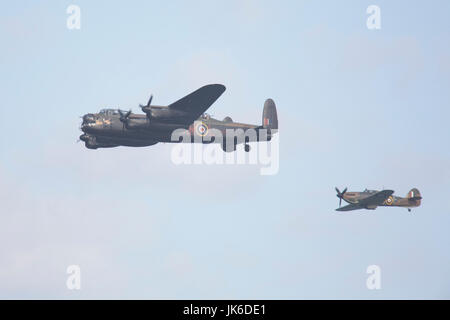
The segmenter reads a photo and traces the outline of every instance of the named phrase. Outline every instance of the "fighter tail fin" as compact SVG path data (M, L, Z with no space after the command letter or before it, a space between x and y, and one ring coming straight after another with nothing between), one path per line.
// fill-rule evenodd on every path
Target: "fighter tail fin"
M415 201L419 206L422 198L422 197L418 189L416 188L414 188L410 190L407 195L408 200L413 201Z

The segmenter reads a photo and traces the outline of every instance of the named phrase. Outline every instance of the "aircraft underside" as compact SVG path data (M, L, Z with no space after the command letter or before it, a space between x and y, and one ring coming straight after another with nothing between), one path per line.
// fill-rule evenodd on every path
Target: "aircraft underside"
M250 151L250 147L247 143L258 141L258 137L252 139L251 137L243 137L241 138L235 137L228 140L226 136L221 139L209 138L204 140L202 137L188 136L181 138L177 141L173 141L171 136L165 135L161 135L155 140L153 135L152 139L146 138L130 137L110 136L87 134L80 135L80 140L84 141L87 148L92 149L105 148L109 148L121 146L134 147L143 147L155 145L159 142L166 143L178 143L182 142L187 143L201 143L205 144L218 143L222 144L223 151L235 151L237 144L241 143L245 144L245 151Z

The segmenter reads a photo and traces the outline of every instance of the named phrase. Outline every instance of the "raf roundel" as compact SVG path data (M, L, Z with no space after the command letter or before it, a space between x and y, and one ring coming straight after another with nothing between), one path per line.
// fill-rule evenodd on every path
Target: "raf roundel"
M388 205L392 205L393 203L393 197L391 196L389 196L387 200L386 198L386 204Z
M201 122L196 125L196 133L200 136L204 136L206 135L208 131L208 127L205 123Z

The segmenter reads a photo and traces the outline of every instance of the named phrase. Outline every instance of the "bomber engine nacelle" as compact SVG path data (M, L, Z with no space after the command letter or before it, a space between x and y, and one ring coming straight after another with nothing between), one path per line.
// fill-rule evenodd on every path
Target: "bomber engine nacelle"
M178 119L182 123L185 118L189 115L189 113L181 110L173 109L167 106L143 106L145 107L141 107L143 112L144 112L149 120L164 120L166 121L177 122Z
M151 102L153 98L153 95L151 95L148 101L147 105L142 105L140 104L139 106L142 110L147 116L150 119L152 116L152 109Z
M186 116L186 112L174 109L169 108L171 107L165 106L161 106L151 105L152 99L153 99L153 95L151 95L146 106L141 104L139 106L141 109L146 115L149 120L152 119L173 119L178 117L182 117ZM136 123L130 126L131 129L134 126L140 126L143 124L141 123Z

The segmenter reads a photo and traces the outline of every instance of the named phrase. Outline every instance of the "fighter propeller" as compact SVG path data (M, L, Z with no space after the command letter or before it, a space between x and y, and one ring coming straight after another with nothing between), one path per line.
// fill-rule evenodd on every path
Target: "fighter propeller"
M345 192L346 194L347 188L347 186L341 193L337 187L335 187L335 189L337 193L336 197L337 196L340 200L339 201L339 207L341 207L342 197L343 199Z

